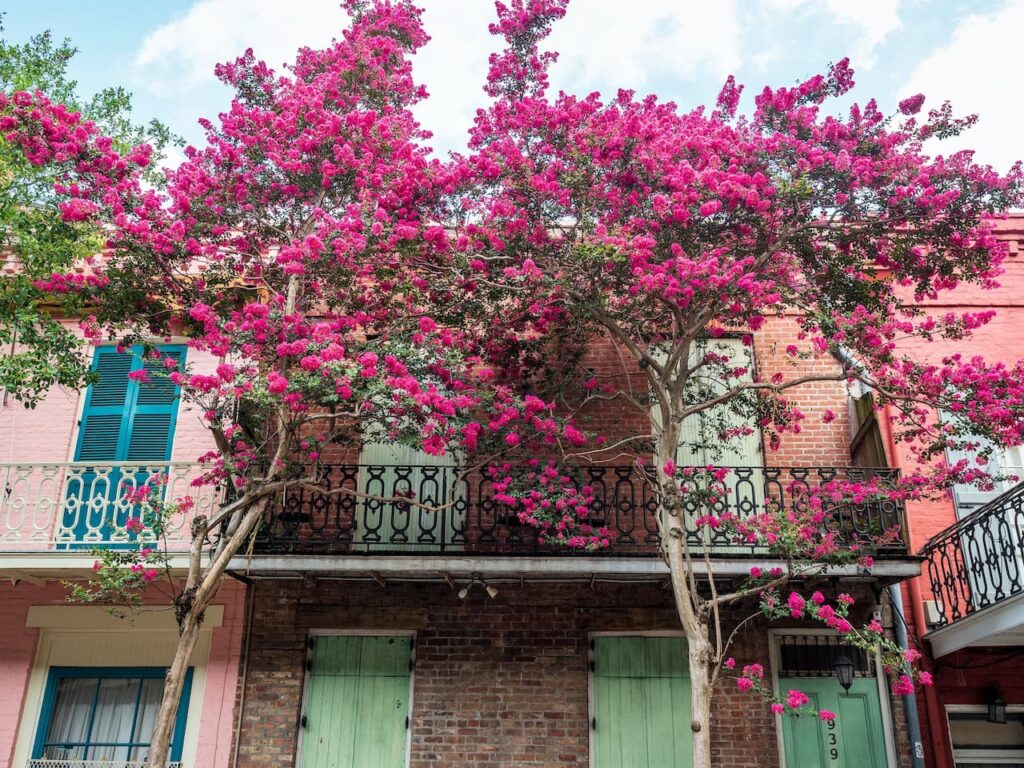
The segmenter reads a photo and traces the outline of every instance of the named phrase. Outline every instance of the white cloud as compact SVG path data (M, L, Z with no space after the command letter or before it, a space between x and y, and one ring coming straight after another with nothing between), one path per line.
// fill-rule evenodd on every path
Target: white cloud
M620 0L576 0L547 43L562 55L552 77L556 86L575 90L612 92L620 86L643 88L660 76L688 79L705 74L720 81L739 66L741 45L735 0L721 0L716 3L681 3L677 0L635 0L625 14ZM248 47L275 68L292 59L300 45L322 46L339 35L347 20L335 0L197 0L185 13L153 31L143 41L134 59L139 86L168 98L211 84L214 64L238 55ZM415 76L430 90L431 98L417 109L418 118L436 134L435 145L444 148L463 146L477 106L482 104L488 54L501 43L486 30L495 15L492 0L422 0L425 27L433 39L414 60Z
M936 143L928 149L946 154L955 149L975 148L977 160L991 164L999 170L1006 170L1015 160L1024 158L1024 145L1021 141L1021 126L1024 122L1024 102L1017 98L1012 87L1012 74L1019 69L1019 31L1024 28L1024 0L1013 0L994 13L967 17L959 23L949 43L931 54L919 64L899 92L900 98L923 92L926 96L925 109L938 106L948 98L959 115L977 113L980 118L977 126L956 139Z
M273 68L279 69L282 63L293 60L296 50L303 45L323 46L340 34L347 22L346 16L335 0L292 0L286 4L275 0L198 0L182 15L156 29L143 40L135 58L136 76L142 86L161 94L188 91L212 81L214 64L236 57L250 47Z
M859 34L851 52L852 63L856 68L869 69L876 63L875 51L879 45L902 25L899 13L901 0L825 0L821 3L808 0L763 0L764 8L780 13L790 13L806 8L812 12L827 14L831 23L854 28Z
M690 79L703 74L721 82L741 65L740 28L735 0L681 3L677 0L632 0L627 7L619 0L587 0L570 4L566 17L554 30L550 39L550 46L561 54L553 75L557 84L579 83L585 88L606 91L619 87L642 88L658 77Z

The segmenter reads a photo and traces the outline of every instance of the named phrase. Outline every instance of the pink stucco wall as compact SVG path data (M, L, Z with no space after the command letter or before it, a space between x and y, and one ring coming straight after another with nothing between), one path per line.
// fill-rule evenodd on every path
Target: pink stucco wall
M74 440L77 436L77 422L84 393L55 387L35 409L27 409L12 397L7 395L6 403L0 403L0 463L64 462L73 459ZM176 425L172 459L176 461L192 461L214 446L196 408L183 403L180 408ZM188 349L186 360L195 373L212 373L219 361L209 353ZM93 352L91 347L85 347L82 352L91 361Z
M195 764L196 768L228 768L233 742L233 714L243 643L245 590L242 585L229 580L223 584L214 603L224 607L223 625L213 631L200 717L199 737ZM0 711L0 768L14 768L12 760L40 630L25 626L29 608L34 605L52 605L66 602L66 588L53 582L42 588L21 581L16 587L5 581L0 586Z

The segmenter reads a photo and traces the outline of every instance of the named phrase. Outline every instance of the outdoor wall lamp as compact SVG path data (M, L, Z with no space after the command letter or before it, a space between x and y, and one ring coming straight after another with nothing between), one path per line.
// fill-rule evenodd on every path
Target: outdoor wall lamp
M853 682L855 667L854 663L844 654L840 654L836 659L834 663L834 670L840 685L844 691L849 691Z
M494 599L498 593L498 589L492 585L490 585L478 574L474 574L468 584L458 592L458 597L465 600L473 586L478 585L482 587L490 598Z
M987 719L989 723L1006 724L1006 703L1001 694L998 684L994 684L990 687L985 689L984 693L987 706Z

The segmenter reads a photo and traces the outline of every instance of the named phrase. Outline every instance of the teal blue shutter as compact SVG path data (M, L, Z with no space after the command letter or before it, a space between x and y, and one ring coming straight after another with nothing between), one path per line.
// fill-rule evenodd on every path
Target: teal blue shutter
M75 461L92 462L109 462L118 460L122 435L130 409L129 402L130 381L126 376L132 369L134 361L132 355L118 353L114 347L101 347L96 349L93 370L100 378L88 388L81 423L75 457Z
M92 465L67 484L61 525L63 537L69 535L74 542L107 541L113 524L123 525L129 516L137 515L118 501L127 480L122 469L101 466L115 462L129 462L142 465L131 484L137 486L145 483L171 456L179 393L179 389L167 377L162 360L172 356L181 363L185 355L185 346L160 347L161 360L143 360L144 349L136 345L130 352L120 353L113 347L96 348L93 369L99 379L87 389L74 460ZM150 372L152 381L140 384L128 378L129 373L143 368ZM73 548L80 544L68 543Z
M170 459L180 389L166 378L157 378L157 374L166 373L161 361L142 360L143 347L133 347L131 352L119 353L112 347L101 347L96 350L93 368L100 379L88 388L75 455L75 461L101 463L119 461L139 462L166 461ZM144 367L151 372L152 381L141 384L128 379L128 373ZM184 346L160 347L161 358L172 357L182 361L185 355Z
M185 351L183 347L160 348L161 360L147 360L143 366L141 360L136 359L136 368L145 368L150 374L151 382L133 385L136 390L136 399L128 432L129 437L124 452L124 460L131 462L165 461L171 458L173 436L176 418L179 394L179 388L166 378L167 370L163 365L162 360L171 356L181 364Z

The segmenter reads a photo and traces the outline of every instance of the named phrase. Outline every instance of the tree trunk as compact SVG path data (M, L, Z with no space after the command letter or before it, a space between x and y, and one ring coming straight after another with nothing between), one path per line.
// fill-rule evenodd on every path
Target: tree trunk
M207 527L205 518L193 522L193 538L188 577L185 589L176 602L175 607L179 630L179 637L174 659L166 674L163 695L156 717L147 765L163 768L167 763L182 690L190 659L196 644L204 613L216 594L229 562L240 549L262 518L270 499L266 495L257 499L246 510L234 531L226 540L204 572L202 568L202 556L205 551Z
M688 650L691 693L692 768L708 768L712 765L711 756L711 714L710 710L712 697L711 671L708 659L712 647L705 637L703 641L695 639L688 639Z
M182 691L190 660L198 638L200 627L199 612L194 603L188 610L180 627L180 634L174 659L166 674L163 695L157 715L147 761L147 765L162 768L167 764Z

